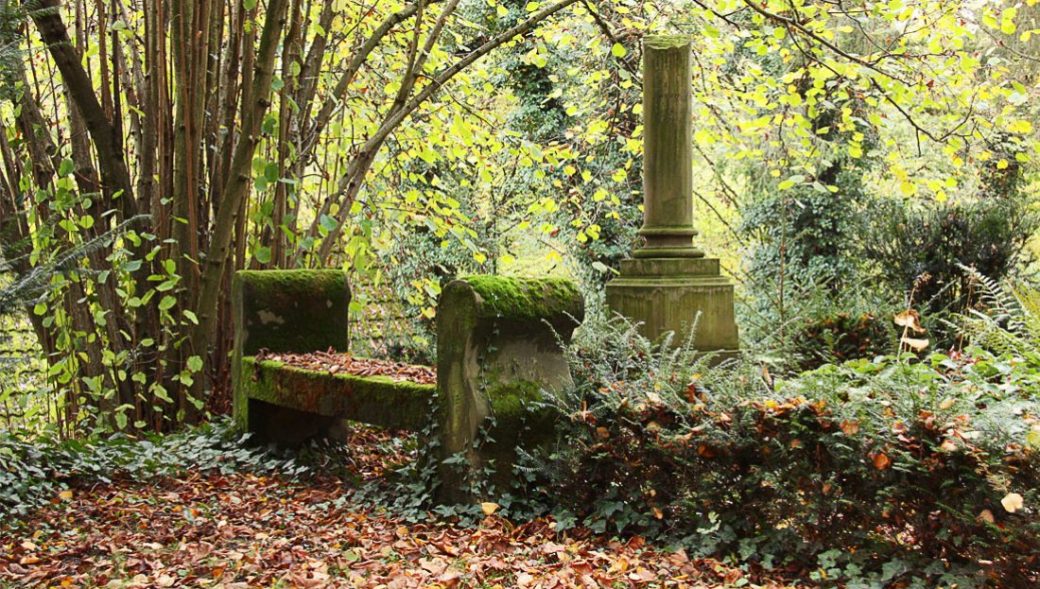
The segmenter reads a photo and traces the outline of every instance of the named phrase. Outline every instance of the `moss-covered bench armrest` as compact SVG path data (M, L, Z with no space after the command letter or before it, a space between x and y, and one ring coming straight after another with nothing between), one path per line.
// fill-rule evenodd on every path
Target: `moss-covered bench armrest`
M247 271L235 273L232 286L232 305L236 331L235 346L243 355L254 355L262 349L275 353L292 352L304 353L332 349L344 352L348 350L349 342L348 312L351 296L347 275L340 270L273 270Z
M568 342L584 316L584 300L574 282L564 279L532 279L489 276L473 276L449 283L442 291L437 312L438 389L441 472L440 499L448 502L466 501L466 478L494 463L496 483L508 482L518 445L536 443L552 429L551 418L531 409L540 402L543 391L550 393L574 386L561 344ZM481 427L493 423L489 433L494 443L475 444ZM462 473L457 467L458 461L448 459L462 453L465 457Z
M258 403L269 405L272 409L251 417L251 430L263 437L292 443L301 441L309 428L286 419L285 408L317 418L344 418L389 428L417 430L425 423L430 410L430 402L436 391L436 385L398 381L384 376L360 376L342 373L336 374L290 366L271 360L258 360L253 356L242 358L242 372L238 393L245 398L255 412Z
M277 416L285 419L280 429L287 432L294 427L299 430L291 435L291 440L320 434L334 419L298 411L285 399L285 411L274 411L270 418L260 419L272 406L254 406L244 388L244 358L255 355L262 350L278 353L296 352L305 353L331 349L345 353L349 348L349 307L351 295L347 274L338 270L264 270L236 272L232 284L232 311L235 329L232 364L233 410L236 423L244 431L258 432L262 421L273 421Z

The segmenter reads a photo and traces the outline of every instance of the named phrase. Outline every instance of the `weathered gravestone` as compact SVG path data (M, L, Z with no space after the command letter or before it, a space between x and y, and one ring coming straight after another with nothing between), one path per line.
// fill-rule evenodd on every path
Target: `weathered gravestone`
M700 350L736 350L739 346L734 310L732 282L720 274L719 260L705 256L691 241L698 234L693 225L693 150L691 78L691 41L685 36L649 36L644 39L643 68L644 166L643 175L644 201L644 223L639 232L646 243L632 253L632 259L622 260L620 275L607 285L607 302L611 309L642 324L642 332L652 340L667 332L675 332L681 344L696 322L695 347Z
M561 279L530 279L478 276L450 282L442 291L437 315L439 417L441 436L441 500L452 502L467 500L467 476L494 466L493 483L508 484L518 447L530 447L544 442L553 430L553 410L539 406L543 396L574 386L561 344L567 342L584 317L584 300L572 281ZM464 459L462 472L450 463L454 455ZM478 439L483 427L490 440Z

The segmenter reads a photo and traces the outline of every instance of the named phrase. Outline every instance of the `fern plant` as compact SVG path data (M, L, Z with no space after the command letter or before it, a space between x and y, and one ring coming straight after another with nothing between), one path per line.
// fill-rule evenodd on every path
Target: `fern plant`
M1040 347L1040 291L1024 283L1017 284L1007 280L1001 282L984 275L973 267L960 266L970 279L981 306L960 316L954 327L964 342L996 353L1040 360L1040 356L1037 352Z

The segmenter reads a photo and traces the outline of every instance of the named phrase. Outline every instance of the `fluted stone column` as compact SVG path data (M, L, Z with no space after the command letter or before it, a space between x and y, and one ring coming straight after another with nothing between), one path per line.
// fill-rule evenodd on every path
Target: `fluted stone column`
M705 257L704 252L693 245L692 240L696 234L693 216L693 158L691 72L691 42L689 38L676 36L649 36L644 39L643 66L644 167L644 223L639 233L644 239L643 245L634 251L631 258L621 261L621 274L607 285L607 302L611 309L643 324L644 334L654 340L670 330L678 335L677 343L682 343L696 322L695 346L701 350L735 350L739 346L734 313L732 282L721 275L717 259Z

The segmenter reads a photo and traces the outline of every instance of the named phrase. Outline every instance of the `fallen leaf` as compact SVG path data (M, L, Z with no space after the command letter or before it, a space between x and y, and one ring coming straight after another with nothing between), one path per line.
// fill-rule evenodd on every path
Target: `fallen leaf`
M860 427L858 421L844 420L840 425L842 432L849 436L855 435L859 431Z
M1001 501L1002 505L1007 512L1012 513L1022 509L1024 505L1024 499L1019 493L1008 493Z
M901 342L914 351L918 352L923 350L928 347L929 343L930 343L928 339L915 338L907 337L902 337Z
M875 454L873 458L873 464L877 470L884 470L888 468L891 464L891 459L884 453L880 453Z
M920 317L917 311L912 309L907 309L907 310L896 313L893 318L896 325L907 328L917 333L922 333L926 331L920 324Z

